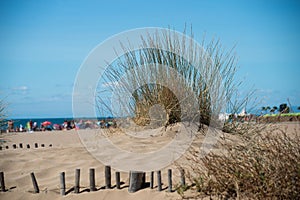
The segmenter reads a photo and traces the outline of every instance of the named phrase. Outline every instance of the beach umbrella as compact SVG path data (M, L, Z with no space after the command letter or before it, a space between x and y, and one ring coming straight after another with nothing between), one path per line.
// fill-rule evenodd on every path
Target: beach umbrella
M48 126L52 124L50 121L45 121L41 124L44 126Z
M61 128L62 127L58 124L54 124L53 127L55 130L60 130Z

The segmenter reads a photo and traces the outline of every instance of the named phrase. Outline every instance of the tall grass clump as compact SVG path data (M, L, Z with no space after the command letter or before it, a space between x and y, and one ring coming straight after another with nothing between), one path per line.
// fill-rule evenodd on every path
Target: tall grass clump
M179 37L176 32L171 30L163 31L159 30L155 34L141 35L141 43L139 49L131 49L129 44L121 44L125 53L119 56L115 62L109 64L104 74L103 78L105 83L110 86L107 90L117 95L114 107L118 106L127 116L131 116L136 124L144 126L149 124L151 120L150 111L153 106L159 104L165 111L165 120L162 124L166 126L170 124L189 120L197 123L200 129L204 125L210 125L212 121L218 120L218 114L221 112L225 113L229 107L240 83L235 81L234 77L237 69L236 57L232 50L225 51L219 41L213 40L208 43L204 41L198 45L193 39L193 34L189 37ZM99 90L99 102L101 106L110 109L110 107ZM127 92L131 93L130 101L124 103L122 95ZM244 100L241 106L244 106L245 102Z

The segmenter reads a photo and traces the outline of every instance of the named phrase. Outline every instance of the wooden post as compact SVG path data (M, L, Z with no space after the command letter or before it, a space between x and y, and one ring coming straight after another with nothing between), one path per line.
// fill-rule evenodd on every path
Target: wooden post
M4 176L4 172L0 172L0 179L1 187L1 191L4 192L6 191L5 186Z
M171 192L172 192L172 169L168 169L168 191Z
M63 197L65 194L65 188L66 190L65 181L65 172L61 172L60 175L60 193Z
M27 146L28 150L30 147L30 145L28 143Z
M105 166L105 187L106 189L110 189L111 187L111 167L109 166Z
M13 149L16 149L17 147L17 145L15 144L13 144Z
M80 185L80 169L76 169L75 172L75 180L74 193L78 194L79 193Z
M39 193L39 189L37 181L33 172L30 174L31 177L34 189L34 193Z
M90 191L96 191L95 182L95 169L94 168L90 168L89 171L90 186Z
M186 185L185 180L185 173L184 169L182 169L180 170L181 176L181 186L185 186Z
M154 185L154 173L155 172L151 171L150 176L150 188L153 189Z
M161 176L161 171L157 171L157 181L158 187L158 191L161 191L162 189Z
M116 188L119 189L120 189L120 172L117 172L115 173L116 177Z
M52 144L50 144L49 147L52 147Z
M9 149L9 146L6 146L6 149Z
M41 144L41 147L45 147L45 145L43 144Z
M145 184L145 174L144 172L134 171L130 171L129 187L128 190L130 193L138 191L138 190L143 188Z
M2 150L2 146L0 146L0 150Z
M35 143L35 148L38 148L38 143Z
M19 148L23 148L23 144L21 143L19 143Z

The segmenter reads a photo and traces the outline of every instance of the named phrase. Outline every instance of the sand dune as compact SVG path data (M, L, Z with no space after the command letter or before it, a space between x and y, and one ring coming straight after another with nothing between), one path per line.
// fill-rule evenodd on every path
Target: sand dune
M1 164L0 165L0 171L5 172L5 183L6 187L9 191L4 193L0 192L0 199L94 199L176 199L180 197L176 192L170 193L165 191L159 192L155 189L146 188L135 193L128 193L128 173L121 171L121 181L125 183L121 185L121 190L113 189L108 190L101 188L105 185L104 178L104 165L92 156L84 147L76 131L59 131L55 132L16 133L3 134L1 138L7 141L4 146L9 146L9 149L3 149L0 153ZM74 185L74 176L76 167L81 170L80 184L82 193L78 194L71 192L64 197L60 196L59 191L59 173L64 171L66 174L66 186L69 191ZM95 168L96 174L96 186L99 191L93 192L88 192L89 184L89 168ZM40 194L34 194L30 174L32 172L34 172L39 186ZM123 148L130 148L130 144L126 142L125 136L116 135L113 139L117 144L122 143ZM164 189L167 185L167 170L162 170ZM13 149L11 145L23 143L23 149ZM112 169L112 184L115 185L114 169ZM174 170L174 179L179 178L179 173ZM34 149L34 143L38 143L39 147ZM87 134L94 130L83 130ZM30 144L31 148L27 149L25 144ZM41 147L41 144L45 144L45 147ZM50 143L53 147L48 147Z

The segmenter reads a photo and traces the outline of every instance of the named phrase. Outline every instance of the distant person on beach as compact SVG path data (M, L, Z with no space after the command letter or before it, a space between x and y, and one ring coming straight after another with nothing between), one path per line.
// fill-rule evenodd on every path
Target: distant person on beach
M66 119L63 124L63 129L66 130L67 130L68 123Z
M32 120L29 121L30 127L30 131L34 130L33 129L33 124Z
M35 123L34 121L32 129L33 131L37 131L38 126L36 121Z
M14 132L14 122L11 120L9 120L8 123L8 127L7 131L10 132Z
M20 124L19 129L20 132L23 132L23 126L24 125Z
M26 126L27 132L31 132L32 130L32 128L31 130L32 126L30 122L31 120L27 122Z

